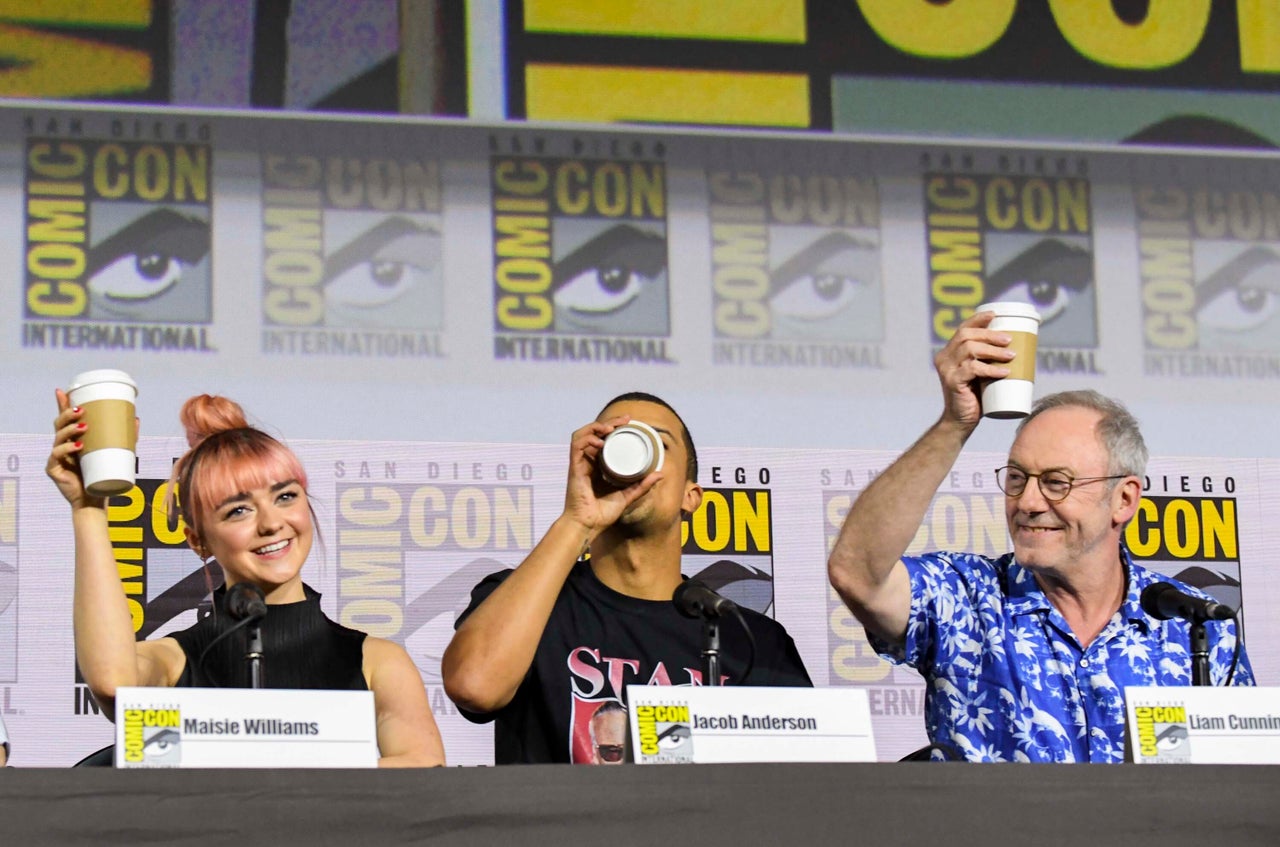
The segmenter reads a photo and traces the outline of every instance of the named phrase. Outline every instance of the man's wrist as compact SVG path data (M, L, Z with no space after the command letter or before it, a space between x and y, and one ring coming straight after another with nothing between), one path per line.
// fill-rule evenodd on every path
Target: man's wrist
M567 512L564 512L555 522L553 527L557 532L562 533L576 545L576 559L580 559L589 548L591 543L598 533L591 527L587 525Z

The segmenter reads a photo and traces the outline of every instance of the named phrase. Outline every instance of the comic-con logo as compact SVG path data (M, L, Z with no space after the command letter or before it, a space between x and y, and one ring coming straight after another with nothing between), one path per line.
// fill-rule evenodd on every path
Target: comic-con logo
M123 708L123 760L130 764L149 767L178 767L181 761L182 720L179 708Z
M23 342L27 347L173 351L212 351L207 325L212 321L210 237L212 151L208 144L32 137L25 144L24 188L25 192Z
M774 569L772 539L772 491L768 488L745 488L704 488L701 505L682 524L682 560L684 572L741 606L772 615L774 603ZM767 483L769 479L768 469L761 469L757 477Z
M926 172L923 178L932 341L935 347L945 344L983 302L1016 301L1033 305L1041 315L1036 366L1040 372L1099 373L1094 357L1099 343L1094 272L1093 224L1089 182L1084 176L1057 176Z
M19 581L18 558L18 501L19 481L18 477L0 477L0 682L17 682L17 657L19 637L18 620L18 597Z
M264 325L262 343L263 352L365 356L443 357L440 333L444 326L443 255L439 170L436 161L406 158L266 154L262 157L263 305Z
M688 762L693 760L692 724L689 707L685 701L672 701L666 704L642 705L636 707L636 722L639 747L637 761L648 763L665 763Z
M539 158L517 155L492 156L490 170L493 210L493 291L496 358L565 361L666 362L670 323L667 234L666 164L660 161L574 158Z
M1144 372L1151 376L1280 378L1280 213L1280 194L1255 188L1151 183L1135 186L1144 345Z
M1184 705L1134 706L1134 714L1136 729L1136 756L1141 762L1190 762L1191 750L1187 712Z
M914 555L941 550L965 550L994 558L1007 552L1009 545L1003 498L989 472L954 473L934 498L904 555ZM917 716L923 713L923 690L919 684L919 675L910 669L891 664L879 656L869 642L864 629L832 588L828 588L828 634L830 682L834 685L866 685L873 715ZM848 512L861 491L880 472L878 468L842 469L822 469L821 475L825 551L830 554Z
M880 203L874 179L837 173L764 173L749 171L712 171L707 175L710 220L715 363L768 366L881 367L880 343L884 338L883 295L880 270Z
M441 685L440 660L451 638L456 617L468 606L472 589L488 574L519 564L534 545L532 466L503 464L484 466L486 481L463 481L478 471L470 462L460 469L453 463L429 463L427 479L418 483L360 478L365 462L341 462L335 495L337 505L338 619L342 624L401 644L407 649L428 685L433 707L443 714L455 713ZM380 474L386 463L378 462Z
M110 500L107 511L109 537L136 639L144 640L165 630L178 629L196 622L196 616L209 614L211 609L211 591L222 583L221 568L213 561L207 569L190 549L185 537L185 525L170 503L170 482L158 479L138 479L133 489ZM92 698L77 669L74 713L78 715L99 714L99 708Z
M1207 592L1220 602L1238 610L1242 604L1242 591L1235 479L1230 476L1204 474L1148 475L1145 480L1146 492L1125 532L1125 543L1134 558L1142 560L1153 569Z

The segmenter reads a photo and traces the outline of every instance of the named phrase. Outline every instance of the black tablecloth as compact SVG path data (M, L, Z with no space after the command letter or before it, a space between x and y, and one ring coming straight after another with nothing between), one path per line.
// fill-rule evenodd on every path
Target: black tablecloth
M9 769L0 772L0 844L257 844L300 845L426 843L469 845L699 844L984 845L1270 845L1280 844L1280 767L900 764L736 765L595 767L547 766L400 771Z

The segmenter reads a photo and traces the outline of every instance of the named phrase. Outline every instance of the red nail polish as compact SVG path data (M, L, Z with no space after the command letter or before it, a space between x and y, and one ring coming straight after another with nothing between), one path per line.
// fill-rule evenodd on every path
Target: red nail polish
M77 441L73 443L76 448L81 448L83 445L81 441Z
M82 431L87 429L87 424L83 422L76 424L76 429Z
M81 407L77 406L73 407L72 411L76 413L80 413L82 411Z

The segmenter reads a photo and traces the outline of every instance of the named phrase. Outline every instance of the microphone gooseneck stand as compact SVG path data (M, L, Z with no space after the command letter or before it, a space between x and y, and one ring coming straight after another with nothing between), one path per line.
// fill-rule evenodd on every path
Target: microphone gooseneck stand
M720 618L716 616L708 616L703 619L702 633L703 637L702 661L703 685L708 686L721 686L720 634L719 627Z
M227 590L226 606L230 616L244 626L246 638L245 662L247 667L250 688L258 689L264 687L264 650L261 632L261 624L268 612L264 594L260 587L250 582L239 582Z
M246 648L245 659L248 669L250 688L255 689L263 688L264 670L264 652L261 633L261 618L256 618L246 627Z
M1192 686L1211 686L1208 639L1206 630L1205 621L1197 618L1190 623L1189 636L1191 659Z

